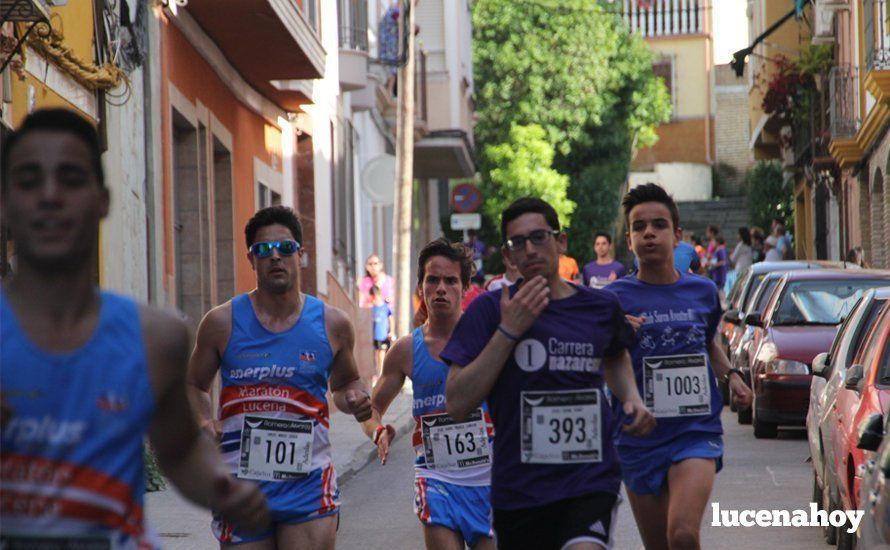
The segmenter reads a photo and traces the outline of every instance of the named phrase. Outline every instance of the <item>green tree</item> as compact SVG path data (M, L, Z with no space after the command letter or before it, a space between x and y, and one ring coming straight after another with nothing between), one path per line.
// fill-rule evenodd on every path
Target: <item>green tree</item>
M655 126L670 119L670 100L663 82L652 74L652 55L639 36L630 33L624 20L610 9L590 0L477 0L473 5L474 42L473 48L476 89L476 140L480 149L509 142L513 126L539 125L556 153L552 163L555 170L569 177L568 198L578 204L569 233L570 254L580 259L590 255L590 234L597 229L610 229L619 209L618 190L626 178L633 148L652 145L656 140ZM492 158L482 154L480 169L487 199L505 203L497 197L502 186L491 185ZM491 240L498 220L486 209L487 220L482 233Z
M483 182L483 191L487 198L484 207L484 214L491 219L499 219L501 212L513 201L524 196L538 196L550 203L557 212L561 225L569 225L572 213L577 205L566 196L570 178L553 170L552 165L555 154L554 149L546 139L546 133L540 125L512 125L507 142L486 147L483 154L491 168L488 179Z
M784 178L781 164L778 160L757 161L747 175L749 221L752 226L757 226L769 233L772 219L778 217L783 218L787 229L793 232L793 209L794 203L793 182Z

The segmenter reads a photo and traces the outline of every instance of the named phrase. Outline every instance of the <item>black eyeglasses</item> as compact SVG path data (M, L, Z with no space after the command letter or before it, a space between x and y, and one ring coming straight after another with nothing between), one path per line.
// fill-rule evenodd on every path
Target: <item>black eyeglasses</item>
M295 254L300 248L300 244L294 240L283 240L279 241L258 242L250 246L249 251L255 258L265 258L271 256L274 249L278 250L280 256L289 256Z
M561 232L557 230L547 230L541 229L533 231L526 235L520 235L514 236L506 240L504 243L507 248L512 251L523 249L527 241L529 241L536 246L540 246L547 242L550 236L557 236Z

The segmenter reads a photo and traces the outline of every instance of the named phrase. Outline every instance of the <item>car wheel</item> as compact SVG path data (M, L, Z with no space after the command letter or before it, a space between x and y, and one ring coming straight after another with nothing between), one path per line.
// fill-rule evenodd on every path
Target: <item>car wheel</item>
M724 406L730 405L731 401L730 400L728 384L722 379L718 381L718 386L722 396Z
M763 421L758 418L756 412L756 402L752 402L751 408L752 412L752 421L755 439L772 439L777 437L778 431L778 424Z
M820 504L820 509L824 510L830 514L836 508L830 496L828 487L826 481L826 486L822 489L818 488L818 483L815 478L815 471L814 474L814 497L818 489L818 499L813 500ZM828 545L834 545L837 543L838 529L829 523L822 527L822 534L825 541ZM827 479L823 474L823 480Z

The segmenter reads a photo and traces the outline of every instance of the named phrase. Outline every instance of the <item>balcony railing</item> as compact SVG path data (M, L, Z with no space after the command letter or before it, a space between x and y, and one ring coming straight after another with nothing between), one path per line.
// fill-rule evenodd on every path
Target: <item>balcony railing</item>
M630 29L644 37L649 37L694 34L702 32L704 12L701 0L651 0L649 7L642 6L639 0L618 0L619 8Z
M888 25L888 13L887 0L864 0L864 9L863 14L865 30L866 65L869 70L890 70L890 33L890 25Z
M339 44L339 48L367 52L369 48L368 41L368 13L367 0L338 0Z
M859 129L858 90L858 69L849 65L841 65L832 68L829 76L830 92L830 130L832 139L848 139L854 137Z
M799 93L795 101L799 102L798 107L794 110L792 123L795 164L806 163L820 164L831 161L829 148L831 121L831 93L829 81L829 76L817 76L820 86L807 89Z

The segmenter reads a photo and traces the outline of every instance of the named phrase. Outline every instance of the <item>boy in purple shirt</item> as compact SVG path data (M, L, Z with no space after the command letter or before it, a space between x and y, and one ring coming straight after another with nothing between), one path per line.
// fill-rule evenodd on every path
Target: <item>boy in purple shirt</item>
M559 254L566 252L566 234L560 231L556 211L541 199L528 197L516 200L502 214L501 229L504 240L502 254L520 269L524 282L479 296L463 315L440 357L451 366L446 387L446 411L459 422L487 400L495 427L491 496L494 528L499 548L610 548L612 523L619 499L620 469L611 436L616 427L612 412L602 397L603 382L624 402L622 412L633 419L622 430L642 437L654 427L654 421L637 391L627 350L635 338L614 295L568 283L558 273Z
M659 420L656 428L643 438L625 433L617 434L616 442L628 495L645 548L699 548L699 529L717 471L721 468L723 448L720 414L723 405L716 381L717 376L727 378L737 403L742 408L749 407L752 395L736 369L732 369L720 343L714 339L722 311L714 283L703 277L678 271L674 263L674 248L681 237L678 208L671 197L660 187L651 183L636 187L627 193L622 201L628 229L627 243L639 260L639 272L608 285L607 290L615 293L637 329L638 343L631 348L636 380L646 404ZM617 409L621 400L620 396L612 405Z
M612 237L608 233L602 232L597 232L594 237L594 250L597 256L596 260L592 261L585 265L582 271L583 282L585 286L601 289L611 282L626 275L626 270L623 264L614 260L612 253Z

